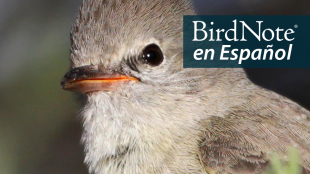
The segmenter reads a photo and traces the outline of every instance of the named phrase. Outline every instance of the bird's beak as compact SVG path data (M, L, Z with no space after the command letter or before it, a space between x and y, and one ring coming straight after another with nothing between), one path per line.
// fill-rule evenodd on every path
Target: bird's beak
M98 69L93 66L85 66L81 67L75 68L69 71L63 78L61 82L61 87L65 90L76 91L85 94L93 92L100 91L113 90L113 87L118 84L122 82L131 81L137 82L138 80L137 78L120 74L114 73L105 73Z

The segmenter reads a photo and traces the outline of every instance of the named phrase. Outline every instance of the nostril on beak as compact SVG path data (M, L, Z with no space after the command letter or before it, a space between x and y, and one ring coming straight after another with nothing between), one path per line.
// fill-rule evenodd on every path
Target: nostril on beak
M85 79L94 77L98 72L95 70L94 66L81 66L83 67L79 67L72 69L67 73L65 75L62 79L61 82L61 88L65 89L67 84L74 81L81 79Z
M61 82L61 85L62 89L72 91L76 91L84 94L96 91L113 90L116 84L118 84L124 82L132 81L136 82L140 81L137 78L113 71L107 71L100 69L96 68L96 66L91 65L89 66L85 66L72 69L64 76Z

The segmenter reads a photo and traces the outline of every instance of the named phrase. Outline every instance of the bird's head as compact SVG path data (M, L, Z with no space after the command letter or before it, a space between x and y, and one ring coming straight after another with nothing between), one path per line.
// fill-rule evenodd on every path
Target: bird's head
M86 94L90 94L99 91L117 92L137 88L145 88L174 85L188 82L190 75L194 78L198 76L197 72L183 70L183 15L187 15L194 14L191 5L188 0L146 1L131 1L127 0L105 1L84 1L71 32L71 67L69 72L65 76L62 82L62 87L67 90L74 90Z

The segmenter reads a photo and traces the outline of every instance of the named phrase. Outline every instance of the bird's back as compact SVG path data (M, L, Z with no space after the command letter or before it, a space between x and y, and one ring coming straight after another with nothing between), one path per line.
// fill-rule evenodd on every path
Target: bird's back
M310 173L310 112L288 99L273 92L254 85L248 81L246 86L238 91L237 96L231 95L236 99L240 97L247 100L244 102L229 103L230 109L222 116L213 116L203 121L204 127L205 128L203 138L200 148L202 161L208 171L215 171L223 173L261 173L270 163L270 157L272 153L277 153L284 161L288 161L287 150L288 146L297 148L300 154L303 168L303 173ZM233 89L229 92L232 93Z

